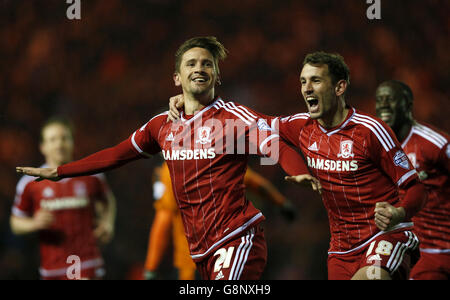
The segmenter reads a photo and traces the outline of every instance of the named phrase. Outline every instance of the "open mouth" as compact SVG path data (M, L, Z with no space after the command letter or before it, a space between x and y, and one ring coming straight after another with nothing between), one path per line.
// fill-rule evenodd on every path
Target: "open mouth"
M204 77L195 77L197 78L193 78L192 81L196 83L203 83L207 82L208 78Z
M391 111L381 111L379 115L379 116L382 120L386 122L387 121L388 121L392 118L392 114L393 115Z
M311 96L306 98L306 101L308 104L310 112L317 112L319 108L319 100L315 97L314 97Z

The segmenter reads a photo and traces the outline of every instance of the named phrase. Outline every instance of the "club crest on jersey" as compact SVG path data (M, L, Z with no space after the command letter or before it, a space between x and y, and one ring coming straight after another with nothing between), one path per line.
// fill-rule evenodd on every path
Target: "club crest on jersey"
M43 190L43 194L42 192L44 198L50 198L54 196L54 192L52 188L48 187L47 187Z
M210 143L211 143L210 134L211 136L211 128L207 127L200 127L198 130L198 138L196 142L197 145L199 143L203 145Z
M74 185L74 194L79 197L87 196L87 189L86 185L82 182L75 182Z
M354 157L353 148L353 141L349 140L344 140L346 141L341 141L340 146L340 153L336 156L344 158Z
M394 160L394 164L408 170L410 169L408 158L404 152L400 150L395 153L393 160Z

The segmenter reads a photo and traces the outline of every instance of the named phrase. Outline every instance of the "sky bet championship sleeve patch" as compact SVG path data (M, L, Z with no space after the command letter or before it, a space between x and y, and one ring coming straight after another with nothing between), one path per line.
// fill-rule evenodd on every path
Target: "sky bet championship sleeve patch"
M394 164L408 170L410 168L407 156L406 155L403 151L400 150L396 152L396 153L394 156Z
M257 125L259 129L259 130L264 131L272 131L272 129L264 119L259 119L257 123Z

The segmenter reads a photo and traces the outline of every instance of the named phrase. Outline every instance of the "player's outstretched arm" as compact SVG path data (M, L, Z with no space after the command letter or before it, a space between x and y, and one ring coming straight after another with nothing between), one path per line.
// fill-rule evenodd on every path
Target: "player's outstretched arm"
M57 181L61 178L58 177L57 168L43 168L23 167L16 167L16 172L20 174L29 175L29 176L38 177L38 181L40 180L47 179L55 181Z

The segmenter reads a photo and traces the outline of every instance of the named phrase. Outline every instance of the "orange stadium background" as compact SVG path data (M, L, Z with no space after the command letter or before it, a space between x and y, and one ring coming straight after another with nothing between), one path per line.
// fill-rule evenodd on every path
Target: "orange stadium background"
M214 35L229 49L229 58L221 65L222 83L217 93L267 114L284 115L305 111L298 80L302 58L308 53L317 50L341 53L351 70L351 82L347 102L369 113L375 114L374 90L381 81L395 78L409 84L414 94L414 117L450 132L449 78L450 60L449 20L450 2L446 0L381 1L381 19L368 20L366 13L369 6L365 1L287 0L279 1L257 0L188 0L184 1L164 0L129 1L121 0L81 0L81 20L70 20L66 18L67 3L61 0L33 1L0 0L0 279L38 279L38 250L35 237L18 238L13 236L9 227L9 216L19 176L15 174L15 166L24 165L38 166L44 161L38 150L39 127L51 115L67 115L75 124L75 159L120 142L154 115L166 109L169 97L179 93L172 80L175 51L182 42L193 36ZM255 158L250 166L270 180L295 204L298 217L293 223L286 223L269 203L261 201L256 204L267 217L265 232L268 244L268 263L263 279L326 279L326 254L329 238L327 217L319 196L307 189L294 186L283 181L284 175L279 167L261 167ZM103 249L106 266L106 279L136 278L145 260L148 235L154 213L151 184L153 169L160 162L156 160L142 160L105 174L117 199L117 217L115 239ZM167 254L159 272L167 279L176 278L171 261L172 254Z

